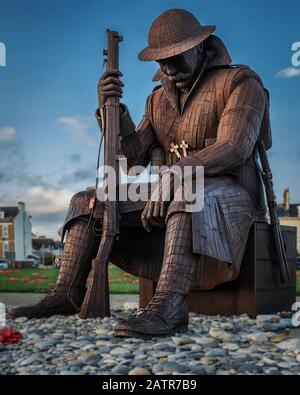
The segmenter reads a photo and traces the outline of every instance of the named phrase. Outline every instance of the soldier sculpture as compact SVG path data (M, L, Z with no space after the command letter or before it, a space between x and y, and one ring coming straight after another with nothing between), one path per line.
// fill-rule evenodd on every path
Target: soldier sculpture
M187 212L184 202L166 200L160 192L162 184L166 182L161 175L156 189L148 202L123 202L120 208L122 215L120 226L120 237L115 243L109 260L129 273L157 282L155 295L147 307L132 318L119 322L115 328L115 335L143 337L164 336L177 332L186 331L188 326L188 313L185 300L187 294L195 285L199 289L210 289L223 282L231 281L238 277L250 227L257 218L265 218L266 211L263 196L262 184L256 162L257 155L256 142L262 138L267 149L271 146L268 112L268 95L259 76L247 66L231 65L231 59L221 39L214 35L215 26L204 26L190 13L181 9L172 9L165 12L156 19L150 28L148 46L139 55L140 61L157 61L160 67L153 80L161 82L147 98L145 115L136 129L126 106L121 104L120 126L122 139L121 144L123 153L127 158L129 168L135 165L165 164L172 170L173 166L204 166L204 209L194 212ZM67 216L60 234L65 238L64 252L59 275L54 290L36 305L15 308L11 312L11 316L46 317L56 314L75 314L79 312L85 295L87 278L91 269L91 260L96 255L101 235L101 224L103 205L97 202L93 205L96 190L90 189L79 193L72 198ZM119 78L122 74L117 70L103 75L98 84L99 110L109 97L122 97L122 83ZM101 111L97 110L97 118L101 127ZM167 177L172 191L172 177Z

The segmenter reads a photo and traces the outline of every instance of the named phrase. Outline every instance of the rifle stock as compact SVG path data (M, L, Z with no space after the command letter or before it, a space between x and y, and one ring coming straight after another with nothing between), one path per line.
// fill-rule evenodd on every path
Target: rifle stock
M117 194L115 194L115 200L109 200L109 195L106 194L107 197L104 203L104 209L102 233L97 255L92 264L92 275L79 316L82 318L92 318L110 316L110 309L108 279L108 266L110 254L114 241L119 233L119 214L117 198ZM118 163L120 131L120 106L118 97L109 97L105 104L103 126L104 140L104 167L115 170L116 180L116 192L117 192L119 178ZM123 38L116 32L108 30L108 45L107 50L104 50L104 55L108 57L105 60L107 73L119 69L119 43ZM104 180L110 174L105 170Z

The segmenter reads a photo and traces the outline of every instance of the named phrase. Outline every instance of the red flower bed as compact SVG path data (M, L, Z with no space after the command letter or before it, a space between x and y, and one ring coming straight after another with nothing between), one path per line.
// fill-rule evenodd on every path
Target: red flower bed
M19 332L14 332L14 331L13 327L9 327L8 329L0 329L0 343L2 343L5 345L10 345L15 343L22 339L22 334Z
M31 276L36 278L37 279L48 279L48 276L47 275L43 276L37 273L32 273Z
M32 273L31 276L37 278L37 279L41 279L42 277L40 274L36 273Z
M0 274L5 275L3 276L7 276L9 274L15 274L20 273L20 270L18 269L14 269L16 270L0 270Z
M19 280L20 279L15 277L12 277L8 278L8 281L11 283L18 282Z

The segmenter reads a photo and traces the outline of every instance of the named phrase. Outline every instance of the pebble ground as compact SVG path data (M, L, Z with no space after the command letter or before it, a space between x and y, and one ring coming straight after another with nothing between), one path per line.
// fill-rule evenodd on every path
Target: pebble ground
M225 317L221 316L209 316L190 313L189 330L184 334L146 340L135 338L115 338L112 329L119 319L131 314L122 306L114 309L110 318L81 320L78 316L56 316L46 319L32 319L20 318L13 322L8 320L7 326L11 325L23 334L23 339L19 343L9 346L0 345L0 374L26 375L108 375L182 375L186 374L199 375L237 375L241 374L260 375L300 375L300 339L291 337L290 332L292 328L291 319L275 315L265 315L252 319L246 315Z

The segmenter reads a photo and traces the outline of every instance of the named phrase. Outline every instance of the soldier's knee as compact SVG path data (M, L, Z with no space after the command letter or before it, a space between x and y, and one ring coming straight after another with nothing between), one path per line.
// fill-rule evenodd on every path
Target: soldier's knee
M83 195L87 192L85 191L81 191L73 195L72 199L71 197L70 205L75 205L78 200L82 200Z
M85 190L77 193L73 196L70 202L70 206L84 206L94 195L95 197L95 190Z

